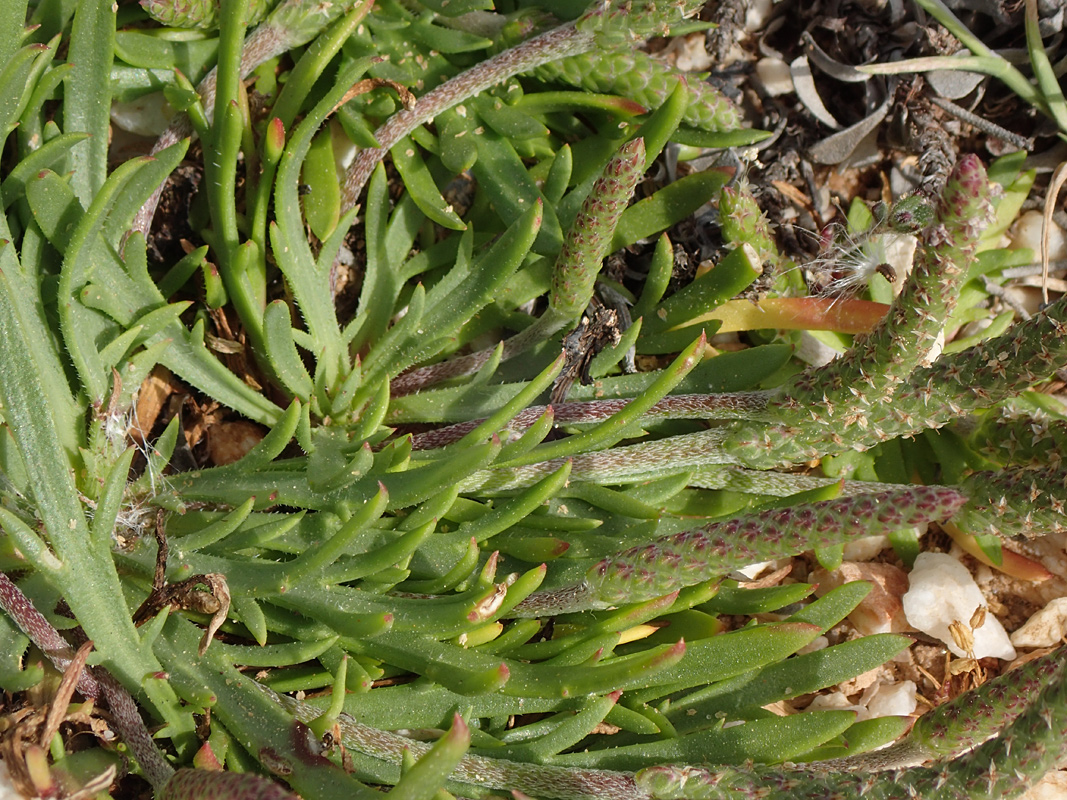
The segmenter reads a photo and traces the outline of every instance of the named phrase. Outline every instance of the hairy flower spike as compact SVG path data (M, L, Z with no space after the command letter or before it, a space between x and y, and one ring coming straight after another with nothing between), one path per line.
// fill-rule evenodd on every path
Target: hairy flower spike
M825 395L834 405L863 412L869 407L889 402L899 384L917 367L929 362L945 321L955 306L962 281L973 258L981 230L991 214L988 182L983 166L977 157L969 155L961 158L947 184L926 244L918 252L915 265L891 311L871 334L859 336L851 349L829 365L809 369L786 390L789 397L803 405L819 403Z
M1022 469L974 473L965 479L962 487L971 500L952 520L969 534L992 534L1004 536L1034 536L1067 531L1067 472L1060 466L1038 469Z
M629 45L653 36L667 35L671 27L700 10L704 4L699 0L596 0L576 23L576 28L583 33L593 36L597 47L604 48Z
M779 254L766 217L759 207L746 181L741 180L734 186L725 187L721 192L719 204L719 219L724 240L733 246L746 243L754 247L762 263L766 265L778 263Z
M724 437L724 448L735 462L759 469L800 462L849 449L866 449L898 435L940 425L963 413L957 402L929 403L939 383L931 380L925 390L912 382L929 360L946 318L954 307L959 288L976 248L979 235L990 212L988 181L979 159L965 155L956 166L910 277L889 313L872 333L858 338L850 350L830 364L805 370L783 389L768 410L778 417L772 428L753 422L736 423ZM970 369L1001 372L984 383L1000 388L1006 384L1003 364L983 353L981 362ZM983 408L991 404L990 395L979 386L969 392ZM927 370L938 370L951 361L940 360ZM810 409L818 409L812 421Z
M915 486L803 505L742 516L662 538L650 544L632 548L596 564L585 577L598 601L607 605L653 598L727 573L755 562L842 543L846 541L950 517L964 502L964 496L949 488Z
M188 28L211 31L217 29L219 24L219 0L140 0L141 7L154 19L161 24L169 27ZM253 26L259 22L274 3L269 0L249 0L245 22L245 26Z
M921 716L900 746L920 746L929 757L953 758L981 744L1017 719L1025 710L1033 705L1043 689L1050 681L1061 680L1065 665L1062 651L1054 651L1003 674Z
M248 773L194 769L182 769L177 771L158 795L159 800L192 800L196 798L219 798L224 797L230 800L296 800L297 796L271 780L254 774Z
M549 294L549 303L552 310L562 316L572 318L582 313L592 297L593 288L603 260L608 253L613 232L620 216L625 209L643 170L644 162L644 141L639 138L624 145L606 166L581 207L556 262Z
M640 50L623 49L616 51L595 51L559 60L543 66L535 71L535 77L548 82L563 82L596 93L618 94L632 99L649 109L659 108L677 85L679 75L666 64ZM740 114L736 106L715 87L703 81L691 80L689 84L690 99L683 118L685 124L703 130L713 132L733 131L743 127Z

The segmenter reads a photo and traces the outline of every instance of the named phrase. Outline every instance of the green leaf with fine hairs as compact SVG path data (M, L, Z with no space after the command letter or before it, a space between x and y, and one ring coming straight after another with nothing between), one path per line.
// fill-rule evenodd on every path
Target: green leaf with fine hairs
M2 62L4 66L0 73L0 144L15 126L29 99L39 74L52 59L57 42L53 41L47 45L31 45L15 50L9 59Z
M115 600L124 596L113 562L91 545L90 530L72 477L77 466L60 445L68 436L59 436L55 425L64 420L50 412L50 404L39 376L38 359L52 357L26 338L28 330L23 324L6 268L0 274L0 397L4 410L4 418L23 457L31 481L34 501L58 563L52 563L51 575L66 578L58 588L87 633L92 638L108 669L128 687L139 690L144 675L159 668L157 661L139 647L139 638L128 615L113 613ZM150 682L146 689L150 704L178 731L189 730L172 691L162 682Z
M108 174L107 153L109 139L111 90L110 79L116 26L115 21L116 8L110 0L88 0L79 4L75 13L68 58L74 66L66 79L63 119L66 133L81 132L90 134L90 138L78 144L72 151L73 168L72 187L82 204L88 206L104 184Z
M300 171L318 128L341 99L348 87L364 74L372 60L366 58L356 60L347 66L335 85L315 106L294 130L278 167L275 194L276 220L270 227L270 240L274 257L290 288L307 328L316 346L315 357L324 361L328 369L327 384L331 385L337 377L332 370L338 370L341 347L339 329L330 286L329 270L320 268L314 258L304 233L298 191Z
M539 254L553 255L559 252L563 242L563 233L552 204L546 202L544 197L510 142L491 129L476 136L478 158L471 168L472 173L499 215L507 223L512 223L541 201L544 217L533 251Z
M267 305L264 315L264 347L267 360L283 387L295 397L306 403L310 400L315 387L294 343L289 306L284 301L276 300Z
M215 700L212 713L249 753L270 752L293 768L286 778L300 795L328 800L380 800L381 795L323 759L305 759L306 750L297 750L291 716L257 689L250 678L233 668L223 648L210 647L201 658L196 655L201 631L189 622L172 615L154 646L170 676L170 681L182 692L198 695L208 692Z
M19 48L23 37L23 33L27 17L28 0L13 0L13 2L3 4L0 10L0 49L0 64L9 64L12 57Z
M876 668L906 648L911 643L907 637L891 634L878 634L786 659L672 699L667 715L678 734L715 725L719 712L728 715L745 715L773 703L824 689Z
M470 731L460 715L456 714L453 718L452 727L411 767L402 773L399 782L385 795L392 800L433 800L441 790L443 785L467 750L470 744Z
M340 189L334 152L332 130L327 126L315 136L304 160L301 172L302 181L305 187L303 198L304 215L313 234L320 240L325 240L334 232L340 217Z
M643 742L639 744L565 754L549 759L548 764L588 768L632 771L664 763L742 763L748 761L771 763L790 760L822 744L846 730L855 720L855 711L814 711L797 715L750 720L741 725L691 733L686 736Z
M466 226L442 196L414 141L409 137L403 137L391 150L393 163L400 174L405 187L417 206L427 217L443 227L453 230L465 230Z
M611 246L612 250L628 246L639 240L665 230L687 217L715 196L731 177L724 170L710 169L683 177L669 184L652 195L636 203L624 212L615 231Z

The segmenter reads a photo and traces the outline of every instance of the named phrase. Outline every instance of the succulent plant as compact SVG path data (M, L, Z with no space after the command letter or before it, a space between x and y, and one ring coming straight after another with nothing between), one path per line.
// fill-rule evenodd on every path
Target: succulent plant
M486 35L515 23L474 0L327 4L285 0L248 34L251 2L220 3L217 33L147 36L145 11L83 1L54 30L21 28L44 4L14 3L0 15L17 34L0 39L0 129L7 140L0 221L0 592L0 688L27 696L56 682L58 715L75 692L105 707L124 752L105 742L86 758L43 719L12 716L0 737L27 790L41 792L81 769L80 789L105 791L120 770L137 770L161 797L380 797L488 797L500 791L547 798L1011 796L1063 757L1064 684L1059 650L912 721L895 717L858 722L845 710L772 717L764 706L828 688L881 665L910 644L888 633L806 650L861 603L870 586L856 581L813 599L811 584L744 589L729 576L749 564L815 549L827 562L845 541L949 519L970 534L1029 535L1063 527L1064 470L1044 460L1057 420L1021 444L1030 423L994 424L1002 412L1034 420L1023 393L1066 361L1067 299L965 350L937 355L937 338L960 305L994 193L978 158L962 156L933 209L907 201L921 241L916 268L886 315L829 365L799 369L782 342L719 355L706 344L722 320L706 317L784 263L751 195L722 168L694 172L631 201L637 183L669 142L754 143L763 133L740 127L737 109L710 88L634 51L634 42L678 28L699 9L698 2L596 2L580 15L498 51ZM190 456L182 418L134 419L151 386L180 380L202 410L263 426L236 458L180 469ZM729 243L711 270L668 297L672 226L714 199ZM148 155L109 165L110 105L159 92L179 114ZM631 296L637 320L594 357L574 343L590 305L606 304L611 292ZM198 137L203 190L186 219L153 219L168 178L190 154ZM958 423L959 451L916 465L899 441ZM645 248L649 271L636 287L601 273L605 255L622 247ZM831 456L887 454L887 475L831 475ZM162 226L183 223L199 243L176 257L155 254ZM573 386L565 402L543 404L559 374L585 369L594 382ZM814 297L758 306L772 328L787 308L826 309ZM663 357L642 373L625 370L628 349ZM147 10L168 26L190 10L185 2ZM614 71L651 64L648 84ZM723 617L775 616L725 630ZM337 165L345 145L360 149L347 169ZM48 103L62 87L63 114L54 118ZM794 469L822 459L825 475Z

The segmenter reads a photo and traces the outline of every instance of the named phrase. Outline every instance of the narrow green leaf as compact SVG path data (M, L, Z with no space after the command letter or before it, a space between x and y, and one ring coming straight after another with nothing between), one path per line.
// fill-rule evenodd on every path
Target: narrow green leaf
M725 715L746 714L775 702L818 691L845 681L878 667L905 649L912 641L906 637L892 634L877 634L777 662L695 691L686 696L673 699L667 715L680 735L713 725L713 721Z
M58 292L61 297L74 297L89 275L89 254L93 250L106 222L106 216L133 176L150 162L146 159L137 159L125 163L113 172L94 193L90 207L78 221L68 242L59 279ZM65 344L90 401L101 404L106 393L108 376L93 341L91 325L80 304L67 302L58 304L58 314Z
M509 142L494 131L486 131L476 136L478 160L470 169L498 213L510 225L541 201L545 217L533 249L536 253L551 255L559 252L563 242L562 230L551 204L545 203L545 198L529 174L522 161Z
M401 176L405 187L418 207L427 217L443 227L453 230L465 230L466 226L442 196L433 179L413 140L409 136L401 139L391 150L393 162Z
M388 502L388 492L382 484L377 495L369 501L349 520L327 540L305 552L293 562L289 562L286 577L287 581L298 582L321 570L336 560L341 554L346 552L353 540L385 512ZM399 538L391 547L382 548L376 553L366 553L361 556L361 567L365 570L364 574L371 574L389 565L397 563L407 554L413 551L433 529L432 525ZM349 577L353 580L363 575Z
M97 497L90 530L91 544L98 558L108 558L112 539L120 511L125 498L125 491L129 478L129 473L136 450L132 447L126 449L111 466L101 491Z
M8 287L8 296L17 315L34 365L35 374L48 398L48 412L54 416L56 441L65 453L70 464L75 465L80 463L79 449L83 442L84 430L82 419L84 404L76 399L72 393L65 368L65 355L61 353L54 331L54 321L44 313L44 305L41 295L41 283L37 276L26 274L18 261L14 246L0 241L0 270Z
M855 720L855 711L817 711L804 714L747 721L742 725L691 734L687 736L601 750L590 750L555 757L548 763L567 766L631 771L664 763L706 763L731 764L749 762L775 763L795 758L845 731Z
M108 175L107 152L109 138L111 89L110 74L113 58L117 8L111 0L87 0L78 4L74 17L68 56L73 68L66 78L66 90L64 94L64 128L66 133L79 132L89 133L89 138L76 145L72 151L73 168L72 187L83 206L90 206Z
M645 143L645 159L644 170L648 170L659 155L662 149L671 138L684 117L689 101L689 90L685 80L678 80L677 84L660 107L655 110L636 132L635 138L641 137Z
M621 217L613 238L611 249L616 250L667 229L687 217L718 194L730 177L724 170L710 169L683 177L628 208Z
M35 82L36 75L50 59L58 42L54 41L47 45L32 45L16 50L10 59L3 62L4 66L0 73L0 143L14 127L28 101Z
M392 800L433 800L442 789L445 782L468 749L470 742L470 731L460 716L455 714L451 728L430 750L421 757L417 763L401 775L400 781L385 795Z
M84 211L69 184L54 172L47 170L39 173L26 184L26 195L36 222L47 239L61 254L65 252L75 228L84 215Z
M63 134L45 143L38 149L28 154L8 171L0 188L0 198L3 208L7 208L26 191L26 184L42 171L53 169L65 158L73 145L87 138L88 134L80 133Z
M326 240L335 229L340 217L340 182L335 161L331 130L328 125L314 137L306 155L301 170L303 183L310 189L303 196L304 215L312 232L320 240Z
M1038 86L1047 104L1047 108L1059 128L1062 135L1067 133L1067 106L1060 83L1044 45L1039 27L1038 8L1036 0L1026 0L1024 20L1027 46L1031 63Z
M255 667L274 668L298 664L315 659L325 652L337 642L337 637L329 637L322 639L313 639L261 646L225 645L214 645L222 648L224 656L235 665L245 667Z
M285 389L306 404L310 400L314 387L311 377L297 351L293 338L289 306L284 301L276 300L267 305L264 315L264 354L271 368Z
M252 511L254 503L254 498L249 498L226 514L220 519L203 527L194 533L182 537L176 542L182 551L195 551L209 547L225 538L238 529L249 516Z
M9 64L19 47L23 37L27 16L28 0L14 0L0 5L0 64Z
M503 467L513 467L570 455L575 453L606 448L624 438L628 429L653 405L672 390L698 363L697 353L703 348L705 340L701 336L681 353L642 395L592 429L560 441L542 445L519 457L498 466Z
M295 398L265 437L238 461L229 466L235 471L246 472L252 472L266 466L281 454L292 439L300 418L301 402Z

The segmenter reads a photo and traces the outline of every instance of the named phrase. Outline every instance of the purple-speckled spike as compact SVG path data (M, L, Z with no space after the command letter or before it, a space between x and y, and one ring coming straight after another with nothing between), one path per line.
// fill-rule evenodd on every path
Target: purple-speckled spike
M659 539L647 545L632 548L598 563L585 576L593 596L603 603L636 602L720 576L750 564L950 517L963 503L966 497L951 488L932 486L904 486L896 489L771 510L739 517Z

